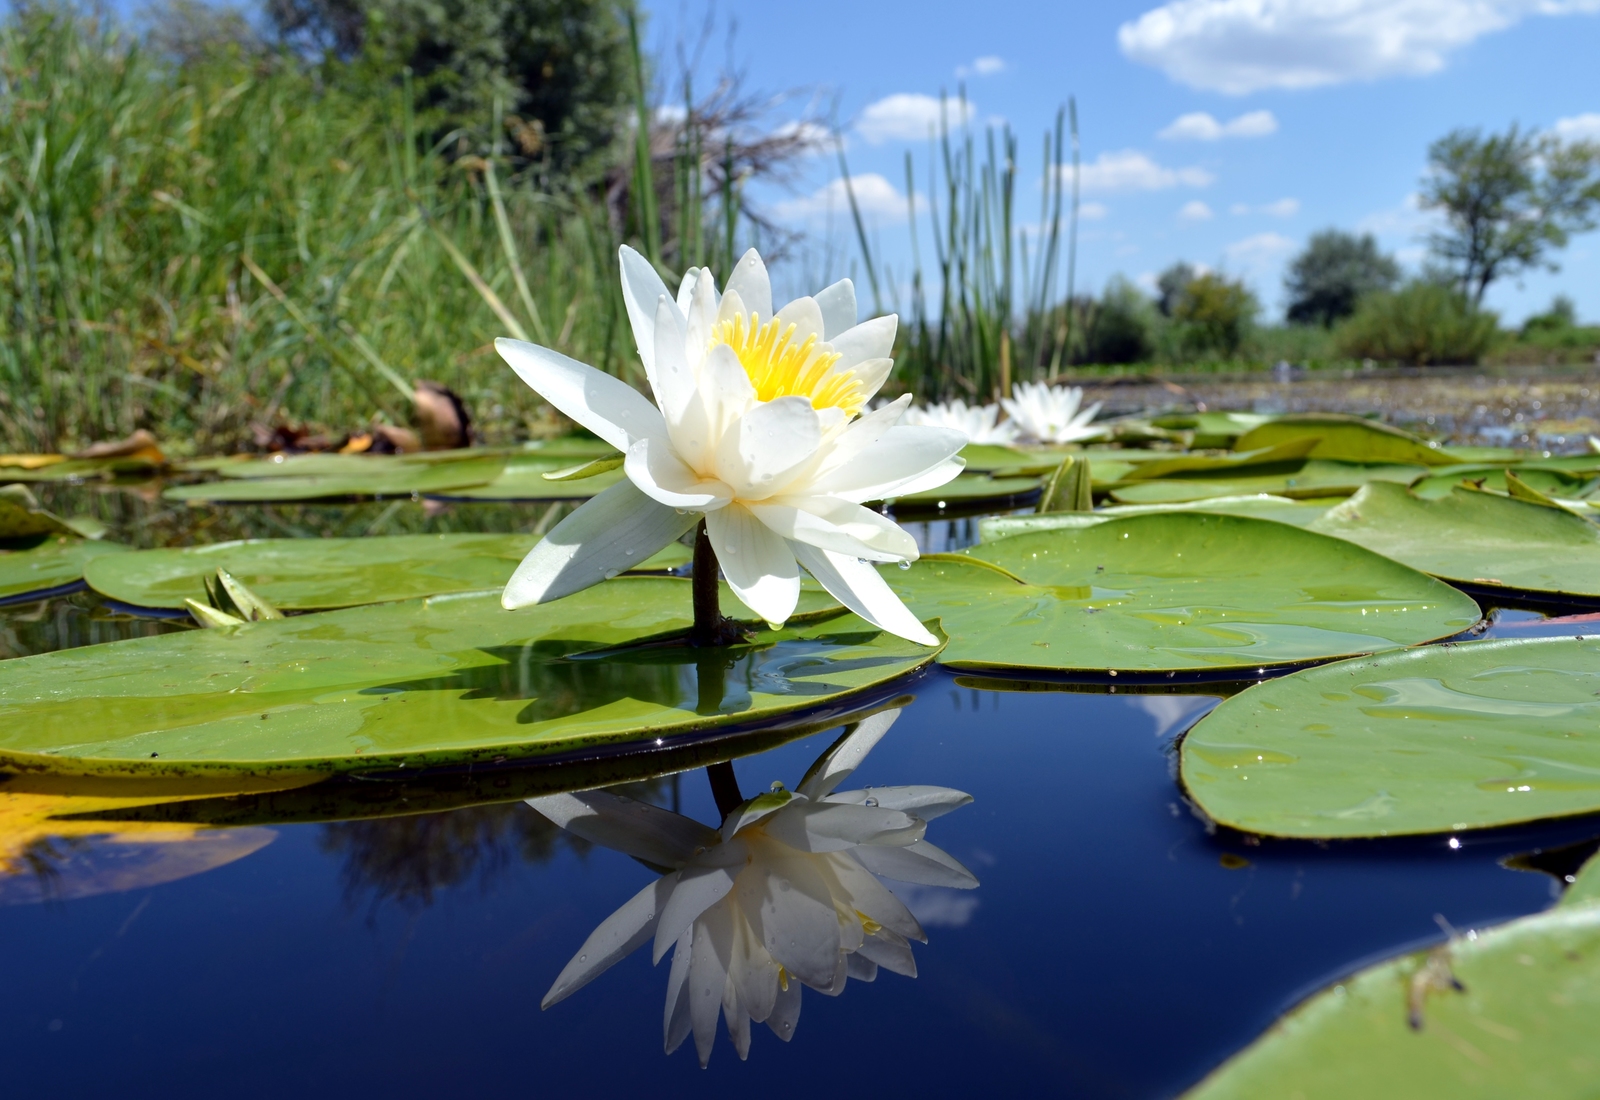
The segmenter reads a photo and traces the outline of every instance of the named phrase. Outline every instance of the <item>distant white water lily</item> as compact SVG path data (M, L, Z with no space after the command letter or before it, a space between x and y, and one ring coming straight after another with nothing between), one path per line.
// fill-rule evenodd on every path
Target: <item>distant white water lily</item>
M936 640L896 597L870 562L909 561L919 556L914 541L893 522L861 505L867 501L938 487L959 474L964 437L952 430L899 425L910 396L861 415L889 373L897 318L888 316L857 324L854 288L847 279L773 312L768 273L754 249L742 258L721 295L707 269L690 269L674 297L645 258L625 246L621 251L623 292L634 335L656 405L616 378L534 344L500 338L495 346L520 377L557 409L624 453L627 480L603 491L557 526L525 559L504 590L503 604L510 609L559 599L624 571L689 531L703 518L726 580L741 600L770 624L782 624L797 606L801 565L845 606L880 628L924 645Z
M1104 429L1092 427L1091 422L1102 406L1097 403L1080 412L1083 393L1080 387L1051 387L1043 383L1019 383L1013 387L1013 397L1001 399L1001 403L1022 440L1035 443L1058 444L1083 441L1104 436Z
M899 715L893 711L869 717L819 759L793 793L778 788L737 806L717 831L684 816L605 791L529 799L528 804L566 830L670 872L640 891L591 934L542 999L545 1009L562 1000L648 941L654 963L673 950L664 1017L664 1046L670 1055L692 1031L702 1067L708 1062L720 1012L741 1059L748 1056L751 1023L765 1023L784 1042L792 1038L800 1012L801 984L831 996L841 994L849 977L872 982L880 967L912 978L917 974L909 940L927 941L913 914L875 876L967 890L978 882L960 862L923 839L926 822L972 801L964 792L926 785L835 791Z
M938 403L925 407L913 406L905 412L904 422L911 425L946 428L963 432L970 443L1008 444L1016 440L1017 428L1013 422L997 423L1001 410L997 404L968 406L960 398L944 403Z

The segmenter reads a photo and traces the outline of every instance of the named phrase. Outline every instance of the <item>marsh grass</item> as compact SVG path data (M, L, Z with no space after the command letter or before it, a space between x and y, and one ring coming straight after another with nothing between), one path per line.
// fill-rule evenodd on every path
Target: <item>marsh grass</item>
M406 421L412 380L429 377L461 392L490 438L536 434L548 425L535 397L509 376L492 352L493 337L521 329L579 359L628 376L631 352L615 276L614 236L604 205L579 189L563 192L525 186L507 160L503 187L495 174L498 146L462 155L470 136L454 132L429 143L411 112L408 86L346 73L339 81L292 59L234 53L180 68L153 55L109 23L61 10L21 9L0 25L0 448L53 451L150 427L178 449L228 447L248 436L248 426L284 420L355 427L375 417Z

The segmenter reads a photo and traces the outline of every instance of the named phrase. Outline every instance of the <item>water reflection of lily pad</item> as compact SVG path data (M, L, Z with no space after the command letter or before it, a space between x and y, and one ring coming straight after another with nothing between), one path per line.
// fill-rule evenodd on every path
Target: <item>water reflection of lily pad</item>
M1600 1013L1600 904L1564 903L1557 908L1370 967L1309 999L1185 1096L1191 1100L1299 1097L1309 1100L1344 1100L1359 1096L1404 1097L1408 1100L1498 1100L1509 1096L1577 1100L1594 1097L1600 1066L1595 1036Z
M229 503L294 501L356 497L390 497L441 492L489 483L504 470L507 459L493 456L439 464L409 463L378 463L371 472L358 469L354 472L316 475L234 478L168 488L163 496L178 501ZM332 458L341 456L306 456L310 458Z
M76 584L82 580L87 563L97 558L125 552L129 549L122 545L67 536L52 536L25 550L0 549L0 604L15 602Z
M1247 831L1294 837L1378 836L1453 831L1600 811L1600 637L1485 641L1389 653L1317 668L1265 683L1224 702L1192 730L1182 745L1182 778L1193 799L1218 822Z
M1445 584L1352 545L1277 523L1230 516L1173 513L1112 520L1082 528L1026 534L980 545L960 555L927 557L907 571L886 568L883 575L920 618L940 617L950 640L940 662L962 668L1218 674L1368 652L1449 636L1469 627L1479 618L1477 604Z
M680 659L622 663L612 676L565 668L584 652L626 646L684 631L690 622L689 582L671 578L620 578L550 605L510 613L500 608L498 592L449 596L142 639L0 663L0 763L13 769L88 774L289 774L413 767L585 752L770 720L881 684L925 663L935 651L882 634L848 614L756 636L752 645L776 651L730 669L715 651L682 649ZM705 708L700 664L722 680L715 707ZM830 598L807 591L802 611L834 606Z
M539 537L531 535L446 534L393 536L378 538L269 539L226 542L189 548L140 551L99 560L84 572L89 585L102 595L138 607L183 608L185 598L204 599L203 579L221 567L275 607L287 610L328 609L466 591L479 591L503 586ZM663 572L689 564L689 549L674 542L638 567L639 572Z
M1458 489L1441 499L1423 500L1402 486L1373 483L1316 521L1310 529L1354 542L1429 573L1455 581L1535 593L1600 597L1600 528L1563 510L1487 493Z

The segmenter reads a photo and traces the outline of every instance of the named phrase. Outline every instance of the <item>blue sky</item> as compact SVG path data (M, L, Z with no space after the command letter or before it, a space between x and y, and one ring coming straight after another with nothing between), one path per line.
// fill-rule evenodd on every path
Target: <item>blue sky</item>
M915 150L919 177L925 174L928 99L965 83L977 126L1003 119L1020 135L1023 209L1038 209L1043 134L1068 94L1078 99L1085 169L1079 284L1095 290L1115 272L1146 279L1178 258L1243 276L1277 315L1284 262L1311 233L1328 226L1371 231L1411 269L1421 263L1427 218L1413 203L1429 142L1459 125L1499 130L1514 122L1600 140L1600 0L1195 0L1045 4L992 0L816 0L802 5L722 0L715 15L738 24L733 51L751 90L803 90L832 108L846 132L851 169L885 255L903 271L908 257L902 189L904 151ZM791 265L790 278L852 249L846 236L833 156L819 155L793 189L762 194L766 206L812 234L805 258ZM1557 291L1571 295L1589 321L1600 321L1600 233L1588 233L1556 256L1563 270L1494 285L1489 302L1509 323L1543 309ZM703 2L648 0L650 42L669 51L697 34L707 12ZM720 64L726 53L721 35L707 52L709 65ZM783 109L797 112L809 100L803 95Z

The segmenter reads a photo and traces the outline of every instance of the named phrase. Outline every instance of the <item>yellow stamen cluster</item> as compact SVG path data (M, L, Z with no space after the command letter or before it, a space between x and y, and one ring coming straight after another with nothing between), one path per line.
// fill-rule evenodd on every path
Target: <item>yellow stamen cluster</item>
M737 314L713 327L711 345L726 344L735 352L762 402L790 395L808 397L815 409L838 407L851 417L861 412L867 398L860 380L852 370L832 371L840 356L814 334L797 344L794 339L797 327L793 323L781 328L777 319L762 325L758 314Z

